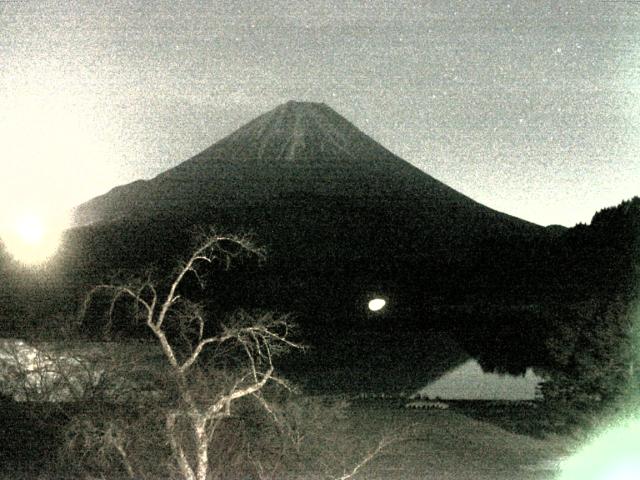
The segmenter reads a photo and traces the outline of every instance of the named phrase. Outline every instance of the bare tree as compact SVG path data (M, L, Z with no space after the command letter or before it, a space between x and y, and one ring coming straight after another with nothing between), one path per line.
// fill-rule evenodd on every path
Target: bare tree
M347 423L336 417L342 414L344 405L329 406L322 400L296 398L289 383L275 374L274 358L281 353L303 347L291 339L293 325L287 315L278 315L271 312L255 314L240 310L213 325L204 306L187 298L185 292L194 284L204 290L207 266L229 267L233 260L247 254L263 259L264 252L246 238L208 233L201 236L193 252L164 283L146 277L105 283L92 288L85 298L80 317L87 318L90 305L100 296L106 293L108 315L106 325L108 331L125 304L133 308L126 312L143 324L159 347L161 362L149 362L148 348L144 360L116 358L103 370L102 390L110 400L104 405L91 405L90 413L76 417L69 431L69 449L89 458L97 476L115 464L120 472L132 479L165 477L198 480L217 478L237 478L241 471L261 480L286 477L296 471L308 475L311 468L318 478L347 480L356 477L384 448L403 439L400 435L385 435L376 446L353 445L338 452L335 447ZM155 385L155 392L139 387L129 378L140 374L147 377L146 383ZM95 410L104 407L102 415Z
M287 383L275 375L274 356L287 349L301 348L298 344L290 340L291 325L287 316L281 316L270 313L255 315L240 311L218 325L215 334L206 334L212 330L207 324L203 307L181 296L180 289L189 276L204 288L205 266L220 263L226 268L234 258L248 254L262 256L263 252L244 237L211 234L205 237L187 260L176 269L169 284L163 289L148 278L119 284L104 284L94 287L87 296L83 309L83 315L93 298L101 292L106 292L110 297L109 319L113 318L117 302L128 299L134 307L136 314L143 321L159 344L167 367L166 373L173 383L177 397L164 412L164 428L174 463L181 477L187 480L204 480L208 478L210 463L210 440L223 419L231 417L234 405L240 398L253 397L268 413L273 411L262 393L265 386L273 382L288 388ZM213 371L217 360L228 361L230 352L234 353L237 367L230 382L220 382L225 388L202 389L203 361L207 356L207 370ZM135 478L135 468L129 460L124 440L112 429L108 429L106 437L116 449L129 476ZM168 333L168 325L178 326L178 336ZM189 433L190 439L184 439L185 428Z

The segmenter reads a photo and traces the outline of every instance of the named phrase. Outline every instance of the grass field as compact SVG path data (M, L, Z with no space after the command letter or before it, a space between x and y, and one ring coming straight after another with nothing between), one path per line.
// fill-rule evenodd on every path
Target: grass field
M331 466L333 471L347 471L365 451L376 446L377 442L385 433L400 432L403 438L389 446L364 467L355 478L378 480L473 480L550 480L556 477L558 472L554 465L571 451L571 442L567 438L555 436L540 438L516 433L503 428L495 420L499 418L506 426L509 415L517 419L511 426L517 427L526 415L507 412L501 416L488 414L489 407L484 408L486 419L478 419L478 406L454 406L447 410L413 410L402 408L399 401L377 400L355 400L346 411L349 429L345 436L339 436L335 446L335 461ZM5 431L0 462L4 464L0 472L0 479L51 478L46 469L46 463L54 453L40 441L55 441L56 433L30 430L28 419L16 419L12 432ZM313 472L306 472L296 478L328 478ZM23 460L16 462L12 455L21 455ZM28 452L36 456L33 463L29 458Z
M474 419L463 413L463 409L435 410L409 410L378 402L370 402L353 405L350 410L354 426L363 438L367 438L371 441L385 431L404 429L409 432L406 439L391 446L364 468L360 478L398 480L410 479L459 480L541 480L552 479L557 476L557 462L569 453L572 443L566 438L551 436L543 439L511 432L488 422Z

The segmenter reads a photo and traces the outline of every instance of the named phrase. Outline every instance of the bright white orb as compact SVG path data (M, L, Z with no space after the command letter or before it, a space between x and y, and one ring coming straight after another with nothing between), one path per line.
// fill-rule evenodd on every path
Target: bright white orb
M43 222L41 218L35 215L26 215L18 219L16 226L16 232L22 241L30 245L36 245L42 242L45 232Z
M379 298L375 298L371 300L370 300L368 304L368 307L370 311L379 311L385 307L386 303L385 299Z
M10 218L3 221L1 225L0 236L6 250L15 260L27 265L37 265L45 262L55 255L60 246L63 231L65 227L64 222L56 221L34 213L23 213L14 215Z

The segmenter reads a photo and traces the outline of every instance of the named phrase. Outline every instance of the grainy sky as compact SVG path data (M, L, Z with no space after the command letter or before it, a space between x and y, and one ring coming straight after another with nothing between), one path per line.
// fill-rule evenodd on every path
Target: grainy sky
M0 156L3 175L0 193L19 203L68 207L123 183L153 176L199 152L254 117L290 99L325 102L393 152L456 189L493 208L542 224L588 222L595 211L640 193L640 1L565 1L439 0L416 2L393 0L357 2L348 0L281 1L111 0L0 0Z

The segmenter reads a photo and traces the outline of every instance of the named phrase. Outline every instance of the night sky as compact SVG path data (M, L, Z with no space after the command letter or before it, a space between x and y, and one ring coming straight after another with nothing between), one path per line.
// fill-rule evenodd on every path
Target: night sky
M325 102L393 152L452 187L486 205L542 225L588 222L595 211L640 193L640 1L521 1L482 0L411 2L392 0L360 2L340 0L303 2L283 1L58 1L0 0L0 153L2 172L0 191L3 212L25 207L47 216L104 192L115 185L153 176L190 157L258 115L290 99Z

